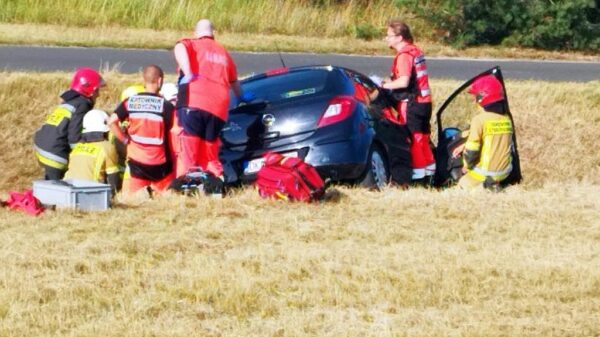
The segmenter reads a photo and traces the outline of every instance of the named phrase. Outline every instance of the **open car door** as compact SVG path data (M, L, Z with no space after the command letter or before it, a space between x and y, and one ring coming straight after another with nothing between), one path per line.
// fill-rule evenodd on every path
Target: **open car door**
M509 101L502 74L501 69L497 66L477 75L464 83L450 95L440 107L436 113L437 131L437 145L435 151L435 155L437 167L435 179L435 185L439 187L452 185L461 177L462 157L456 158L452 158L452 150L466 141L462 135L462 131L468 131L467 125L470 121L469 115L475 109L470 105L465 102L461 102L461 94L476 80L481 77L488 75L492 75L496 77L502 85L505 95L505 107L508 115L513 125L512 171L508 177L500 183L503 186L519 183L522 179L518 149L515 124L509 106ZM466 96L462 94L462 100L464 100ZM472 102L472 97L467 98Z

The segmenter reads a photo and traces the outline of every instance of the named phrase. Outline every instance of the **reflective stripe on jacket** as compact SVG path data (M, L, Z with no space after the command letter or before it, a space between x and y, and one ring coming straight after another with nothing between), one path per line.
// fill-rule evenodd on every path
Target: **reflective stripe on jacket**
M68 160L66 159L46 151L34 145L34 148L36 157L41 164L61 170L65 170L67 168Z
M507 177L512 169L512 141L513 127L509 116L490 112L482 112L473 118L465 147L465 156L463 157L468 170L467 174L480 181L484 181L487 176L496 181L501 181Z
M47 117L42 126L35 132L34 139L34 143L36 151L36 157L45 165L60 169L66 168L66 164L72 146L80 140L81 136L83 116L93 107L92 101L76 92L72 90L68 90L61 95L63 103L55 107ZM55 158L64 160L64 164Z
M162 97L155 94L147 93L142 93L130 97L121 103L115 112L116 112L121 122L127 120L129 125L127 131L131 141L127 146L127 157L136 161L148 165L161 165L168 161L168 157L167 130L170 125L174 108L171 103L167 101Z
M416 101L420 103L431 102L431 93L428 81L428 73L424 54L418 47L413 44L409 44L397 53L397 54L392 65L392 81L399 77L397 66L399 57L403 54L408 54L412 59L412 69L408 87L406 89L407 92L415 95Z

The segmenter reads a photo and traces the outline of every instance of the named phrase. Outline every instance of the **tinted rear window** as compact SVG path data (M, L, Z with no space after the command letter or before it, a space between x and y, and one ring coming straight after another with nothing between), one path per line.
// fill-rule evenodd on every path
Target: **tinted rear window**
M243 92L253 92L258 99L266 100L272 102L295 99L301 97L306 97L318 94L326 90L329 79L332 72L320 69L318 70L302 71L273 76L255 80L242 84Z

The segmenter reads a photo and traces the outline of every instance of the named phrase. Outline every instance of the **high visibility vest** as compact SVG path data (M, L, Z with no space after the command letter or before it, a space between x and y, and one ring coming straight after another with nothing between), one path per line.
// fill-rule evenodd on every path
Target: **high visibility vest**
M428 73L424 53L419 48L412 44L409 44L397 53L392 65L392 72L391 79L395 81L399 76L397 68L397 63L401 54L408 54L412 57L413 61L412 69L408 88L407 89L408 92L414 94L416 101L420 103L427 103L431 102L431 93L428 81Z
M178 101L178 107L185 107L203 110L213 114L223 120L227 120L229 100L230 83L237 80L237 72L236 67L229 53L219 44L210 38L202 38L198 39L184 39L178 42L185 46L187 50L191 73L193 78L190 83L179 86Z
M129 121L128 132L130 139L127 149L127 153L128 157L143 164L152 165L158 165L163 164L167 161L165 140L166 136L165 113L165 99L159 96L146 94L130 96L125 103L125 107L130 115L128 117Z

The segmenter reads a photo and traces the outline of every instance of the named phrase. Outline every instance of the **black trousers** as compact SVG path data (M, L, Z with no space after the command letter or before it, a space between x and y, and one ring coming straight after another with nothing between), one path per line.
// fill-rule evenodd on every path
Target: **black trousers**
M67 171L41 164L44 169L44 180L59 180L63 179L64 176L66 172Z

